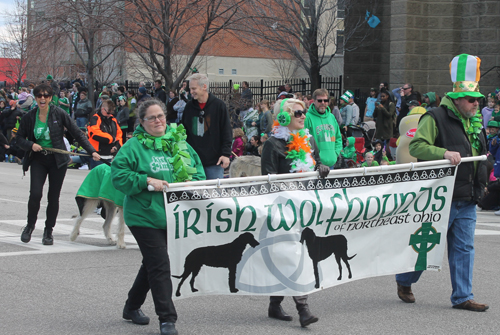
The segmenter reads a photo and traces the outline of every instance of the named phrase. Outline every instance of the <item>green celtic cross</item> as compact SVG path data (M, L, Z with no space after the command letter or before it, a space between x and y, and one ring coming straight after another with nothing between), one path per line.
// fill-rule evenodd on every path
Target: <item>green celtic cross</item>
M436 244L440 244L441 233L438 233L436 229L433 227L431 222L422 223L422 227L413 233L410 237L409 245L418 253L418 257L415 266L415 271L426 270L427 266L427 253L433 249Z

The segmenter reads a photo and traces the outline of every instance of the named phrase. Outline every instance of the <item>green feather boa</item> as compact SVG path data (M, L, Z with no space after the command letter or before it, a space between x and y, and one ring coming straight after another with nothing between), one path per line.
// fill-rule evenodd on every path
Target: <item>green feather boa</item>
M170 154L169 162L173 167L174 171L173 174L175 183L182 182L191 181L193 176L197 172L196 168L191 166L191 157L189 153L186 140L187 136L183 125L170 124L165 134L160 137L155 137L145 132L141 125L138 126L133 136L137 138L143 145L149 149L157 151L163 151Z

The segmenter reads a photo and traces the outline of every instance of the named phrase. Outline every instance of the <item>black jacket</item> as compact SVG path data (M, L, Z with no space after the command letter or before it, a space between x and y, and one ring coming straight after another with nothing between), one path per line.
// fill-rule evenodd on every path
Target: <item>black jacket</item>
M401 119L408 115L409 111L409 106L407 106L407 102L414 100L418 100L415 92L412 92L411 95L407 96L402 96L401 99L401 104L400 111L397 117L396 124L396 128L399 129L399 125L401 121Z
M273 174L279 174L290 173L292 160L286 158L288 149L286 141L272 136L264 143L261 158L261 171L262 175ZM318 148L312 135L309 139L313 157L316 163L315 170L319 167L321 163Z
M16 105L16 109L7 108L3 110L0 116L0 122L3 122L4 128L5 129L13 129L15 126L17 121L17 117L22 117L24 113Z
M210 93L204 109L204 116L202 119L204 131L202 136L195 134L193 127L198 125L201 110L197 100L192 100L187 103L182 118L182 123L186 129L187 141L199 155L203 166L211 166L216 165L221 156L231 157L232 131L229 116L225 103Z
M164 103L166 103L167 96L166 91L160 88L159 90L155 91L154 97L160 100Z
M53 147L58 149L67 150L63 140L65 127L80 145L90 154L96 151L89 142L86 136L77 126L74 120L71 119L67 112L58 107L50 106L50 110L47 121L48 126ZM23 164L23 171L27 171L33 158L32 146L36 141L34 134L34 129L36 121L36 115L38 106L26 114L22 119L16 136L18 145L23 150L27 152ZM69 162L69 156L66 154L54 154L58 169Z
M442 106L433 109L424 114L425 117L429 116L435 119L438 130L438 135L433 145L452 151L460 152L461 157L469 157L473 156L471 144L460 119L448 108ZM467 201L473 200L477 203L482 196L487 182L487 161L479 161L476 172L473 162L459 164L457 172L453 196L454 201L462 200ZM480 154L484 156L487 152L486 135L483 128L479 135L481 146ZM420 121L424 118L423 116Z
M173 108L175 104L179 101L179 97L175 97L169 101L166 106L167 110L167 120L173 120L177 119L177 110L176 112Z

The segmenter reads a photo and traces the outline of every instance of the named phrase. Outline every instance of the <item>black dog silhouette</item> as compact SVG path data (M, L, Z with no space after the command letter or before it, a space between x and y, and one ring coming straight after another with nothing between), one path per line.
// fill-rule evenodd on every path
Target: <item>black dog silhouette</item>
M313 262L314 272L316 283L314 288L320 288L318 269L318 262L324 260L334 254L338 265L340 276L336 279L341 280L342 278L342 268L340 260L341 258L346 265L349 272L348 278L351 279L352 275L348 260L355 258L356 254L351 257L347 257L347 239L342 235L336 235L324 237L317 237L312 229L306 228L302 231L301 236L300 243L306 242L309 256Z
M252 234L248 232L246 232L237 237L233 242L218 246L212 246L202 247L195 249L189 253L185 260L183 275L178 276L172 275L172 277L181 279L176 292L177 297L181 296L180 289L184 281L192 274L192 277L190 281L191 291L196 293L198 290L194 286L195 279L203 265L214 267L221 267L228 268L229 272L229 286L231 294L239 291L235 286L236 270L237 265L241 260L243 251L245 250L247 244L254 248L259 245Z

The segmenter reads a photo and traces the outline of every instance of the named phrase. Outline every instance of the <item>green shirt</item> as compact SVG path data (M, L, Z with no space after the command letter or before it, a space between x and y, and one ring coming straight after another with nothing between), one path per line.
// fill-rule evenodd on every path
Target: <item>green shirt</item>
M34 129L35 137L39 137L36 141L40 146L45 147L51 148L53 147L52 142L50 138L50 132L49 128L46 123L45 123L41 121L37 117Z
M59 106L61 108L69 114L70 114L70 110L69 106L61 105L60 103ZM69 105L69 99L65 97L63 98L59 98L59 102L61 102L65 104L68 104Z
M414 137L409 146L410 155L422 160L440 160L444 159L444 154L447 150L447 149L435 146L434 144L438 134L438 129L434 118L427 114L423 114L418 125L418 127ZM478 156L479 152L471 146L473 156ZM476 169L479 162L475 161L474 164ZM469 141L471 141L471 135L468 135Z

